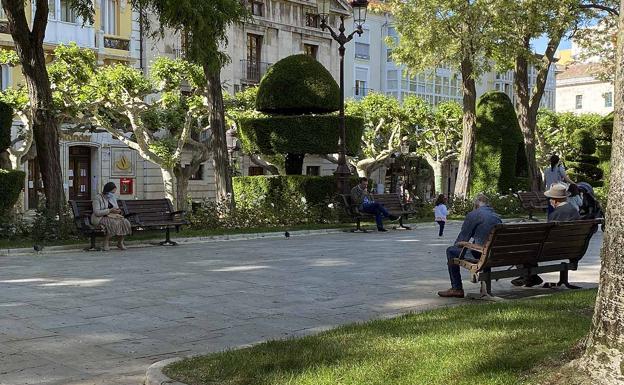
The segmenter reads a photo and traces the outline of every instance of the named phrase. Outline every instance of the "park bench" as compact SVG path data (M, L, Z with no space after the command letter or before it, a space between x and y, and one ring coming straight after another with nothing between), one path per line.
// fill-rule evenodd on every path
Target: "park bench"
M490 233L487 240L483 246L465 242L459 244L462 248L460 256L451 262L467 269L471 273L472 283L481 282L481 296L487 297L491 296L491 281L503 278L528 277L536 274L552 272L560 272L560 278L557 286L564 285L569 288L579 288L571 285L568 280L568 271L577 269L579 262L585 254L592 236L596 231L602 220L586 220L582 221L541 223L520 223L500 224L495 226ZM467 250L473 250L481 254L479 259L466 257Z
M178 233L181 226L189 224L185 211L175 211L170 200L166 199L123 200L118 203L134 228L142 230L153 229L164 229L166 234L166 239L158 244L165 246L173 246L178 244L170 239L170 230L173 229Z
M400 194L396 193L391 193L389 194L373 194L373 199L383 205L386 210L392 215L399 217L399 228L408 230L412 228L408 226L404 225L404 220L408 218L410 215L414 215L418 211L410 209L401 199ZM361 227L361 222L363 219L374 220L375 216L373 214L362 212L358 209L358 206L353 203L350 194L340 194L346 214L355 222L356 228L351 230L351 232L367 232L367 230Z
M183 211L174 211L171 202L167 199L151 199L147 200L118 200L118 204L123 214L131 223L133 230L160 229L165 229L166 233L166 240L158 244L162 245L177 245L170 238L170 229L173 228L177 231L179 231L180 226L188 224ZM93 211L92 206L92 201L88 200L71 200L69 203L72 209L74 217L74 222L79 232L90 238L90 246L84 249L85 251L98 250L96 246L96 237L106 235L100 226L92 226L90 219Z
M548 209L548 198L544 196L544 194L540 192L519 192L517 193L521 206L527 211L529 216L529 220L536 220L533 217L533 211L542 211Z

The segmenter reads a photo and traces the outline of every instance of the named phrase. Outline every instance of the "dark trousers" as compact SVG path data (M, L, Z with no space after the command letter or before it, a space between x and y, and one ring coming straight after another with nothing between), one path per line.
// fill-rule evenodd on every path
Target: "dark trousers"
M385 208L381 204L376 202L370 203L362 203L362 211L366 213L374 214L375 216L376 224L378 229L383 228L383 218L388 218L389 214Z
M449 274L452 288L463 290L462 281L460 270L460 266L452 264L454 258L458 258L461 253L462 248L457 246L452 246L447 248L446 252L447 256L447 261ZM481 255L482 254L471 250L466 253L471 253L470 256L476 259L480 258Z
M444 229L445 225L445 221L435 221L438 223L439 227L439 235L440 237L443 236Z

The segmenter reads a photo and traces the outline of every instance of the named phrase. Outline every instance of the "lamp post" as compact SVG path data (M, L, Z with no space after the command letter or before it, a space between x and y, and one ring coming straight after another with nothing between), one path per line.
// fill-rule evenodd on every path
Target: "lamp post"
M346 123L344 109L344 66L345 44L352 40L356 33L361 36L363 32L363 25L366 19L367 12L368 0L353 0L350 4L353 10L355 30L348 35L345 35L344 15L340 15L340 25L338 29L338 33L328 25L331 0L317 0L318 12L320 16L321 22L320 26L323 31L327 29L330 33L332 37L339 45L340 65L340 110L339 115L340 123L340 127L338 148L339 152L338 165L334 174L337 181L337 189L340 194L348 194L350 191L349 179L351 175L351 171L346 161Z

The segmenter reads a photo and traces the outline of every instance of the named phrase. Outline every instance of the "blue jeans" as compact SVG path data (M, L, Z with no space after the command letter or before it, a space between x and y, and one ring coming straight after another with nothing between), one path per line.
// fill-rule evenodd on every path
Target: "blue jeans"
M362 211L366 213L374 214L377 226L378 229L383 228L383 218L389 217L389 214L385 208L381 204L376 202L370 203L362 203Z
M463 290L462 281L460 270L460 266L452 264L453 258L458 258L461 253L462 248L457 246L452 246L447 248L446 252L447 254L447 261L449 274L452 288ZM474 251L470 250L465 253L476 259L480 259L481 253Z

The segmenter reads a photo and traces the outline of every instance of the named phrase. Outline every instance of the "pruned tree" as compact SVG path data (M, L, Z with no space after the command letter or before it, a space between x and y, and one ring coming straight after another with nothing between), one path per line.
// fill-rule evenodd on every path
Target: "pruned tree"
M435 107L430 106L427 102L420 98L414 96L410 96L404 99L403 106L404 114L407 118L410 126L408 130L410 141L415 143L416 154L423 157L432 169L434 173L434 179L435 193L442 193L443 168L447 162L457 158L461 150L462 128L462 107L456 102L444 102Z
M392 55L395 60L407 66L412 74L441 67L457 68L461 72L463 95L463 117L462 148L459 160L458 178L455 188L455 195L464 196L468 194L472 160L474 156L476 120L476 79L491 66L491 54L493 42L492 29L493 13L499 8L492 6L491 2L485 0L465 1L443 0L424 1L418 0L393 0L395 22L400 38L397 44L389 41L394 47Z

